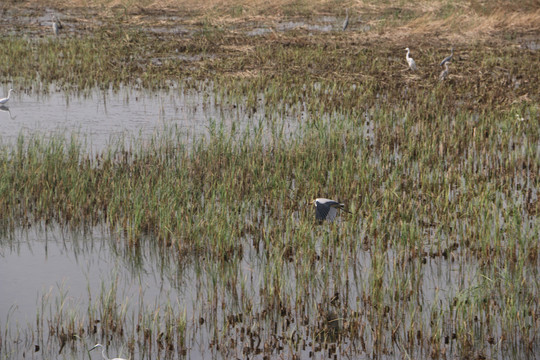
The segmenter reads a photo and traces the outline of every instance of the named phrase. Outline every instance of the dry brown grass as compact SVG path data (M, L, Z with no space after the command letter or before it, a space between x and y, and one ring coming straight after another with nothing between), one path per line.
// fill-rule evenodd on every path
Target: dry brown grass
M59 0L28 0L23 3L35 6L71 7L105 7L144 8L156 10L165 10L170 9L204 13L215 12L237 8L238 9L242 8L243 14L252 15L258 13L265 12L277 14L283 13L284 9L297 7L315 11L326 8L329 9L332 5L337 3L349 5L353 3L344 1L334 0L275 0L271 1L259 0L207 0L203 1L187 0L69 0L65 1Z
M467 40L483 38L496 33L510 31L526 32L533 31L538 32L540 21L540 10L529 12L510 12L506 10L499 9L487 15L483 15L470 11L464 13L452 15L444 19L439 19L435 16L431 14L426 14L409 22L403 26L395 28L391 36L407 35L433 35L457 42L468 42Z
M246 15L263 14L271 16L289 13L295 9L299 11L308 11L315 14L322 12L328 13L344 13L344 9L348 8L357 13L382 13L388 10L402 9L411 11L420 14L437 13L450 6L456 9L463 9L468 12L487 15L500 12L511 13L537 12L540 7L540 0L522 0L518 1L506 0L483 1L477 0L421 0L417 1L391 0L384 1L372 0L266 0L206 0L202 1L192 0L46 0L22 0L13 3L34 6L50 6L58 8L81 7L95 7L110 8L114 7L135 8L142 8L158 10L165 10L169 9L202 12L227 12L231 9L242 9L242 14Z
M319 15L334 15L338 19L344 16L344 9L348 7L355 21L369 26L374 30L368 33L349 31L350 39L380 37L400 42L410 37L419 39L426 38L437 39L447 42L458 42L467 43L507 32L530 33L540 34L540 0L511 1L507 0L490 1L470 0L428 0L414 1L392 0L382 2L374 0L355 1L345 0L209 0L202 1L189 0L28 0L15 3L19 6L37 8L51 7L61 10L92 8L93 12L105 17L115 16L119 12L130 15L124 20L143 26L166 26L165 20L152 19L152 14L177 13L184 17L184 22L199 26L204 21L216 26L239 25L246 23L255 23L273 28L276 23L292 17L308 18Z

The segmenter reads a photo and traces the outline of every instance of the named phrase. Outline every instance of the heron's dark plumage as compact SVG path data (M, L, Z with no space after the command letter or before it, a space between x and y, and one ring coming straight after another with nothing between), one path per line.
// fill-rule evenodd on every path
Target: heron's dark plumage
M335 218L338 209L344 209L344 204L338 202L333 200L321 198L317 198L315 201L316 211L316 219L320 221L327 220L331 221Z
M450 55L443 59L443 60L440 64L440 66L442 66L446 63L451 61L453 57L453 53L454 51L452 47L451 51L451 55Z
M343 24L342 28L344 32L345 31L349 24L349 19L348 8L346 11L346 17L343 23Z

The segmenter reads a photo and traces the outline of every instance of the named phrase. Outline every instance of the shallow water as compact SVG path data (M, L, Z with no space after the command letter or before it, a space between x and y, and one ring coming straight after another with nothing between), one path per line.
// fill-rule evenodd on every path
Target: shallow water
M102 150L119 141L145 140L164 132L174 131L189 144L193 139L208 135L211 123L216 122L230 128L234 126L238 131L254 124L262 124L264 128L267 120L279 115L265 113L262 105L254 112L247 114L240 104L218 102L215 97L202 91L176 89L153 92L124 88L118 91L93 89L81 95L72 95L55 90L54 86L46 93L12 93L12 98L0 111L0 143L5 145L14 144L20 135L30 136L36 134L48 136L61 136L68 138L74 135L87 144L89 150L94 152ZM286 124L285 132L292 135L299 125L291 113L278 118ZM1 91L7 93L7 88Z
M19 229L7 238L0 239L0 312L0 325L22 350L13 344L11 358L22 358L26 346L43 343L37 339L30 341L34 336L33 331L40 319L50 326L71 317L82 323L88 322L87 315L95 308L99 318L100 301L113 297L130 317L138 317L142 308L150 309L158 315L169 304L182 304L182 310L192 314L196 303L196 282L180 282L180 278L193 278L193 268L178 270L167 266L167 257L165 253L156 253L148 246L144 246L133 254L115 247L116 239L103 230L96 228L83 232L67 230L54 226L47 229L36 227L28 229ZM87 358L85 352L72 354L66 350L65 358ZM109 348L111 354L124 351L122 345L113 343ZM51 355L43 345L36 358L47 358ZM100 338L86 340L89 347ZM45 325L45 337L43 342L47 343L47 325ZM99 357L96 350L93 358Z
M89 289L94 294L99 291L102 284L109 288L115 282L120 283L119 293L131 298L142 293L142 300L167 299L166 295L174 286L174 280L162 272L162 263L156 255L154 259L148 249L140 254L141 260L133 264L133 258L113 247L114 239L103 231L97 228L87 233L52 228L48 230L36 228L25 230L19 229L7 239L2 239L0 271L4 276L0 277L0 320L8 317L21 324L34 322L36 305L41 305L42 296L54 298L63 294L74 304L85 303Z
M169 305L174 313L185 313L187 358L225 358L229 355L241 356L241 347L217 351L213 345L216 334L231 326L226 318L231 314L242 313L242 298L248 296L254 306L253 315L244 314L245 326L262 326L266 329L282 328L284 320L277 318L275 325L264 318L257 320L257 316L266 311L261 291L265 286L263 277L269 264L263 248L252 246L248 239L243 240L243 255L241 260L222 265L207 262L177 261L174 251L159 251L149 237L136 252L116 247L120 242L118 237L99 227L82 231L65 230L57 226L45 228L35 226L28 229L19 229L7 237L0 238L0 329L9 329L4 333L17 341L4 351L12 349L10 359L23 359L24 349L31 349L36 344L49 344L50 348L44 346L32 356L37 359L48 358L59 349L48 342L46 326L43 340L33 338L40 318L47 324L63 323L72 316L81 323L89 323L88 315L94 311L97 319L103 317L100 302L113 298L124 315L126 334L133 334L145 316L161 316L153 320L161 323ZM441 259L429 260L419 274L422 278L419 297L426 309L447 306L458 292L474 286L478 276L476 266L468 262L451 262ZM349 266L329 263L331 267L337 266L336 271L346 271L348 282L332 284L347 299L351 298L350 310L362 314L364 306L360 300L370 285L370 275L373 265L371 251L359 251ZM299 321L298 309L291 309L293 322L297 318L294 328L311 345L293 352L287 347L274 355L298 353L307 358L318 343ZM393 251L388 251L384 257L387 265L385 281L390 288L394 287L393 282L408 274L399 274L395 266L397 259ZM294 266L287 266L283 270L286 281L283 297L294 296L298 273ZM325 287L318 287L318 279L310 290L312 299L306 301L308 307L323 303L330 294ZM113 341L108 347L109 353L128 357L129 351L126 344ZM140 359L160 357L157 349L140 350L136 348L131 354ZM88 358L82 347L72 350L65 348L62 358ZM87 334L82 342L83 348L100 341L99 332L95 335ZM243 287L229 286L228 279L242 278ZM275 334L279 337L291 334L291 329L284 328ZM418 322L417 315L406 313L405 320ZM239 341L238 329L229 331L233 334L230 341ZM424 323L429 323L429 310L421 314ZM325 276L326 270L316 268L316 277ZM317 252L323 253L324 244L317 242ZM350 340L344 340L341 346L347 350ZM181 358L181 355L168 354L166 358ZM227 344L230 334L226 333L223 341ZM323 350L316 358L325 358ZM321 228L318 236L327 232ZM100 358L96 352L90 358Z
M117 92L94 89L83 96L75 96L60 92L53 91L46 95L18 93L7 103L9 111L0 111L0 121L2 125L2 143L13 143L20 134L29 135L35 134L62 135L68 137L75 134L86 140L93 150L102 150L111 140L141 136L145 138L164 130L166 126L176 127L188 137L203 134L208 123L208 118L217 116L214 104L205 105L201 94L193 91L187 94L177 91L151 93L129 89L124 89Z
M234 240L242 250L227 260L206 259L200 253L183 256L173 247L163 249L149 233L140 239L140 245L132 249L122 235L110 231L106 226L74 231L57 226L21 228L0 237L0 359L100 358L99 352L89 355L85 350L97 342L107 342L108 354L133 359L226 358L264 355L273 359L291 357L295 353L304 358L353 358L363 355L375 357L377 344L385 344L389 359L399 358L410 328L421 327L425 338L410 349L411 358L426 358L427 338L440 327L442 336L450 337L457 327L453 322L459 320L454 301L463 305L476 299L476 290L485 280L476 257L466 249L454 246L439 227L423 226L425 242L413 253L407 245L399 252L391 247L381 252L363 247L367 223L349 224L345 217L331 226L314 227L300 257L284 260L278 246L252 235ZM94 90L78 97L52 91L49 95L17 94L10 103L10 110L1 114L6 125L2 134L3 143L14 143L20 134L78 134L88 140L91 150L100 151L113 137L148 137L173 127L184 133L186 142L209 133L212 121L240 129L261 123L268 128L276 119L287 125L286 133L290 135L301 129L298 124L310 121L310 115L302 104L292 109L289 114L266 114L263 106L251 113L236 104L222 103L203 93L173 89L156 93L125 89L115 92ZM366 111L360 131L370 144L376 144L377 124ZM277 225L271 215L262 210L253 219L253 226L263 228ZM328 335L335 350L328 350L326 340L321 341L320 328L329 327L342 338L337 341ZM71 322L77 336L63 348L58 336ZM354 332L341 331L346 323L360 323L359 334L368 344L362 349ZM507 353L481 339L488 357L502 359ZM159 348L160 336L169 329L174 333L173 349ZM122 331L114 334L103 325L108 320L118 321ZM459 355L458 345L449 340L448 357ZM332 124L340 114L319 116L322 123ZM502 338L502 330L496 326L488 332L496 339ZM396 326L381 332L382 340L376 339L373 329ZM355 239L339 239L348 225L354 225L347 234ZM299 211L293 217L299 227L305 219ZM432 323L432 315L449 322L443 325ZM402 158L401 149L394 147L395 162ZM374 152L368 160L378 164L378 155ZM466 219L454 224L459 228L468 226ZM310 250L316 259L309 264ZM352 243L351 249L337 244ZM282 241L292 241L285 233ZM450 201L458 195L451 191ZM389 313L380 314L386 306ZM41 347L31 355L36 345Z

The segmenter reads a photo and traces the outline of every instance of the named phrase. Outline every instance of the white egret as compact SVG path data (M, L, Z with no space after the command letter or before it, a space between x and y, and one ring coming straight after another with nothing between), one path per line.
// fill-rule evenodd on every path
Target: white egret
M342 26L343 31L345 31L349 24L349 16L348 9L346 9L346 17L343 23L343 28Z
M406 59L408 63L411 70L415 71L417 69L416 64L413 58L411 57L410 56L410 50L408 47L404 49L407 50Z
M123 358L117 358L109 359L106 354L104 346L98 343L98 344L95 345L90 349L87 351L91 351L98 347L101 347L102 349L102 357L106 360L127 360Z
M8 92L8 96L5 98L0 99L0 105L6 104L10 99L11 92L15 90L11 89Z
M443 59L441 63L440 62L440 66L442 66L448 62L452 62L451 61L453 57L454 50L452 46L451 51L451 55L450 55Z
M337 214L338 209L348 212L347 210L344 210L345 205L336 201L324 198L317 198L311 202L316 208L316 219L320 221L327 220L331 222L333 221Z
M53 18L52 28L55 35L58 36L59 32L59 29L63 29L61 28L63 27L61 23L55 15Z
M439 77L439 78L441 81L445 80L448 75L449 67L448 69L448 64L447 62L443 65L445 65L445 70L442 71Z

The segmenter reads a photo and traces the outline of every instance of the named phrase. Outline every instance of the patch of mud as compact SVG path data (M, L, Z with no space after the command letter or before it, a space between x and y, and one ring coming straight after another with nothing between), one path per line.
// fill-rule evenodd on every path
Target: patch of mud
M333 30L338 28L338 26L314 24L309 24L305 22L301 21L288 21L284 22L276 23L276 31L284 31L299 30L303 29L305 30L323 32L329 32Z
M540 49L540 40L528 40L530 41L526 41L521 44L520 47L524 49L536 51Z
M245 34L247 35L245 36L260 36L272 33L272 30L268 28L255 28Z
M189 29L186 27L179 26L175 27L168 27L165 26L161 27L152 27L148 28L149 31L156 34L161 34L182 35L186 35L190 36L193 35L194 31Z

